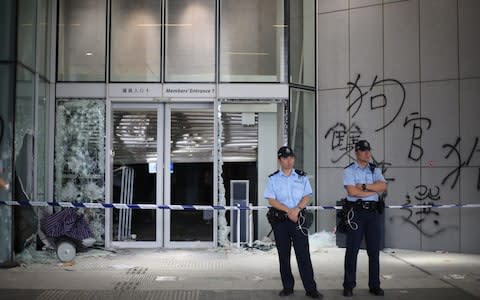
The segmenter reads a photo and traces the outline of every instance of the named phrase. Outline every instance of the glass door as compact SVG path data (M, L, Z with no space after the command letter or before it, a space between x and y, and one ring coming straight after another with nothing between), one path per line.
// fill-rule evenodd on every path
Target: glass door
M215 213L210 210L194 210L193 205L212 205L214 194L214 169L213 165L214 133L214 116L212 104L154 104L112 103L111 137L112 157L111 202L117 204L156 205L170 205L183 210L169 209L113 209L111 213L110 229L113 247L212 247L214 243Z
M112 147L113 165L111 185L112 197L112 203L119 204L141 204L159 205L163 204L163 172L157 172L157 166L163 166L163 155L161 155L163 147L164 109L163 105L112 104ZM163 234L162 226L163 212L157 209L113 209L111 223L112 241L114 245L129 247L153 247L162 246Z
M213 205L214 177L213 151L214 147L214 119L213 106L209 104L171 104L166 106L165 136L170 137L169 143L165 143L165 165L169 166L165 171L165 194L166 204L173 205L181 205L186 210L165 210L165 247L212 247L214 239L214 212L210 210L193 210L189 208L195 205Z

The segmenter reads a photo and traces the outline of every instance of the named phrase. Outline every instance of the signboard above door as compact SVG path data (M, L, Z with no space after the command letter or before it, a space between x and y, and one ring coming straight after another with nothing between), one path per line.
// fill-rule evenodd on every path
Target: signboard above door
M288 84L239 83L223 84L181 83L164 84L158 83L112 83L108 84L102 83L58 83L56 86L56 98L108 98L132 100L133 99L139 99L143 101L163 99L176 100L184 100L224 98L235 99L289 99L289 93Z

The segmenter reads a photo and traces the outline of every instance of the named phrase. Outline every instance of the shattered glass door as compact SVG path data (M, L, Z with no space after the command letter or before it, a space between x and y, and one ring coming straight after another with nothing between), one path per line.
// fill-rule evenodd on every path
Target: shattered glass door
M158 125L160 109L156 106L143 108L131 108L119 106L114 106L112 110L113 133L112 138L113 159L112 196L113 203L132 204L157 204L157 174L158 152ZM153 242L157 240L157 209L114 209L113 214L113 241L148 241Z

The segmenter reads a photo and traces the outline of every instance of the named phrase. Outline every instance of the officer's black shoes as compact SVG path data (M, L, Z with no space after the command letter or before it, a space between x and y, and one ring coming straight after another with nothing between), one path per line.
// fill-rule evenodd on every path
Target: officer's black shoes
M293 289L289 289L285 288L279 292L279 296L283 297L286 296L292 295L294 293Z
M312 290L314 291L308 291L306 292L306 296L307 296L314 299L323 299L323 295L316 290Z
M369 291L370 293L375 295L378 296L384 296L384 290L379 287L375 288L370 288Z
M343 296L346 297L352 297L353 295L353 290L349 288L344 288L343 292Z

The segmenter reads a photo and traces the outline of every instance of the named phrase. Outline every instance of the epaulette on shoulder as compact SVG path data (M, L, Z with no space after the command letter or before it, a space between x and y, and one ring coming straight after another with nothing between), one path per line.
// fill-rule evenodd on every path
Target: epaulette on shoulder
M376 164L369 162L369 169L370 169L373 174L375 170L375 168L378 166Z
M346 169L353 165L355 163L353 162L351 163L344 168L345 169Z
M280 172L278 171L280 170L278 170L274 172L269 175L268 177L270 177Z
M295 169L295 172L300 176L306 176L306 172L302 170L299 170Z

